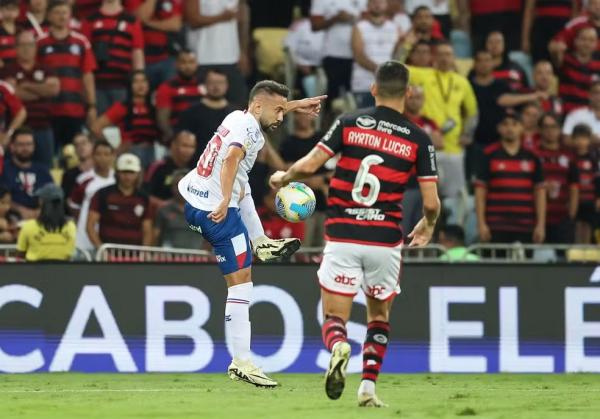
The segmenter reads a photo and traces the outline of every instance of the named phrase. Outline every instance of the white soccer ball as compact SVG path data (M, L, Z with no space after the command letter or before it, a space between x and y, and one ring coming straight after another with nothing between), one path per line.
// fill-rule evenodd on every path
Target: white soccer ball
M314 192L305 184L298 182L292 182L278 191L275 198L275 205L278 215L290 222L296 223L304 220L311 216L315 210L316 202Z

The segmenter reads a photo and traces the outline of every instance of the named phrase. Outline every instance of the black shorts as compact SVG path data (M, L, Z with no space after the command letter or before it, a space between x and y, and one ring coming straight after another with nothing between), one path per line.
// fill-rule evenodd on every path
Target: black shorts
M593 226L599 223L595 220L600 217L600 215L596 212L595 207L593 202L585 202L580 204L577 215L576 220L587 223Z

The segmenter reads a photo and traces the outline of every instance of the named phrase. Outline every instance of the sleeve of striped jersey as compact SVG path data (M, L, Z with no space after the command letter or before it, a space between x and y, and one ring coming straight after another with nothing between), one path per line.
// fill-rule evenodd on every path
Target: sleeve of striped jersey
M131 29L132 39L132 47L135 49L143 49L144 47L143 33L142 28L140 22L136 20Z
M435 148L432 143L430 138L424 133L419 133L416 163L416 169L417 179L419 182L436 181L438 180L438 174L436 156Z
M125 117L127 113L127 108L120 102L116 102L106 111L105 115L109 121L113 124L117 124L122 121Z
M171 108L172 106L172 101L170 87L167 82L165 82L159 86L156 92L156 108L160 109Z
M83 47L83 58L81 66L82 73L89 73L95 71L97 67L96 60L89 41L85 41Z
M1 90L5 101L10 112L11 117L13 117L23 108L23 104L19 98L14 94L14 91L7 89L9 88L5 88Z
M337 118L327 132L316 146L332 157L343 149L343 124L340 118Z

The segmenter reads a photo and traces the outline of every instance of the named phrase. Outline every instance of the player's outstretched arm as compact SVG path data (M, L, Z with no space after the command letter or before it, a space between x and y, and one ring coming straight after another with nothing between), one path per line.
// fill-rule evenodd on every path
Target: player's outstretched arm
M287 102L286 107L285 113L294 112L292 111L308 114L316 118L319 114L321 109L321 104L327 97L327 95L321 95L323 96L318 96L299 100L295 100Z
M270 186L273 188L279 188L286 185L290 182L308 177L316 172L323 164L330 159L330 156L318 147L315 147L305 156L296 162L286 171L278 171L273 174L270 179Z
M231 145L225 158L223 161L220 175L221 177L221 187L223 199L216 209L207 216L216 223L220 223L225 219L232 196L234 183L241 160L244 158L244 151L239 146Z
M441 206L437 191L437 183L433 182L420 182L420 188L423 201L423 210L424 216L418 223L413 230L408 236L411 240L409 247L425 246L429 243L432 237L438 217L440 212Z

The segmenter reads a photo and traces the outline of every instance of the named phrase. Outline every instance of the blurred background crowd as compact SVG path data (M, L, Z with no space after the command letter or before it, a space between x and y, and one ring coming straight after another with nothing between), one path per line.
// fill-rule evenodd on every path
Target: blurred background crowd
M68 243L88 251L107 243L205 249L201 236L188 229L183 218L183 202L176 189L177 182L198 160L222 119L232 110L245 108L249 85L266 77L289 84L297 97L327 93L325 113L316 121L302 115L293 115L263 150L250 177L253 195L269 237L302 237L305 246L322 246L328 182L336 161L305 182L317 193L317 212L305 223L289 224L274 214L274 194L266 184L269 174L290 164L309 151L339 113L375 104L369 92L377 64L397 58L411 67L411 93L405 115L429 133L437 149L443 214L438 242L450 247L477 242L512 243L591 243L599 241L600 215L600 0L71 0L0 0L0 244L16 243L23 252L38 244L28 259L34 260L58 243ZM417 182L410 182L403 197L404 229L408 233L422 214Z

